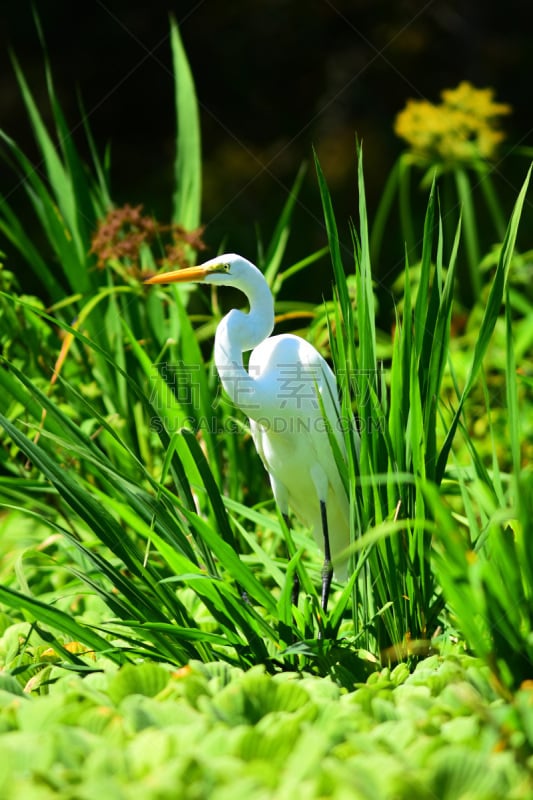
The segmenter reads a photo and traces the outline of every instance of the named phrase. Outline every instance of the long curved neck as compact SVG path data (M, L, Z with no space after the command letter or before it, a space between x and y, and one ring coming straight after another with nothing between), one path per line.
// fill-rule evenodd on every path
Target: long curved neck
M246 411L254 407L254 378L244 369L242 354L252 349L269 336L274 326L274 305L272 295L262 274L257 270L257 274L253 273L247 277L247 287L239 287L245 294L249 302L249 313L234 309L221 320L216 331L214 347L214 361L224 389L235 405Z

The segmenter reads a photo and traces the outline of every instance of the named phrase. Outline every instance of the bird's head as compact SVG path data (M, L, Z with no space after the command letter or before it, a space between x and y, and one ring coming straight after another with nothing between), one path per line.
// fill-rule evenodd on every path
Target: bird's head
M146 284L167 284L179 282L190 282L231 287L241 291L248 298L250 314L233 308L223 319L216 330L219 341L228 336L227 329L231 324L234 338L238 338L241 345L241 352L254 347L271 333L274 325L274 301L266 280L260 270L248 260L236 254L225 254L212 259L200 265L159 274L146 280ZM244 326L242 335L236 331Z
M158 274L146 280L145 284L168 284L178 282L193 282L242 288L257 275L264 279L259 270L248 260L237 254L226 254L216 257L200 265Z

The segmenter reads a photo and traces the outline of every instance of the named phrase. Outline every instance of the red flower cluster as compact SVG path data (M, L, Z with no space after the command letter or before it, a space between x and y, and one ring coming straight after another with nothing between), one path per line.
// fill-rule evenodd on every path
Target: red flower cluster
M162 224L153 217L142 214L142 205L134 206L127 204L120 208L111 209L104 219L100 220L96 230L92 237L90 253L97 256L97 268L104 269L106 265L114 260L120 261L132 270L140 268L140 252L143 245L150 245L158 238L163 243L165 255L160 261L165 265L178 267L185 266L187 262L187 249L204 250L206 246L202 239L203 227L189 232L177 223Z

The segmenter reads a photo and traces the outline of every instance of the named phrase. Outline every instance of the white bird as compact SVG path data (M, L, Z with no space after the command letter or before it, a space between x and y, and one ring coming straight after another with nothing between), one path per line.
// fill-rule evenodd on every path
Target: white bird
M309 342L293 334L271 335L274 325L274 304L272 295L263 274L251 262L236 254L225 254L199 265L156 275L145 282L151 284L164 284L189 281L236 288L245 294L249 303L248 313L233 308L221 321L215 331L214 360L223 387L232 402L248 416L255 446L269 475L275 501L288 524L289 509L311 530L318 545L324 552L321 601L322 608L326 612L333 571L339 581L347 578L349 536L349 502L330 442L330 436L334 437L341 455L345 458L345 447L340 422L340 412L336 379L326 361ZM243 362L243 353L252 350L246 371Z

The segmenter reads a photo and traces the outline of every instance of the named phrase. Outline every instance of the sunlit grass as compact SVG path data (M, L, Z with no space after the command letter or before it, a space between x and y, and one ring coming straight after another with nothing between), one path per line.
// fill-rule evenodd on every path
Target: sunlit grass
M453 331L461 237L478 222L467 215L452 228L444 222L438 182L428 187L425 218L419 219L403 208L420 249L416 266L404 253L402 291L392 336L377 329L371 229L365 198L362 150L358 148L358 217L351 230L353 258L346 264L327 178L315 162L328 246L287 265L286 246L303 171L299 173L269 241L258 258L285 322L298 310L300 330L331 354L341 391L347 462L338 461L351 500L353 576L346 586L335 585L329 614L324 618L319 601L320 557L305 530L288 532L276 511L265 474L252 445L245 418L221 394L212 363L211 339L222 312L217 294L192 296L176 288L147 290L141 281L165 254L146 240L134 258L117 252L107 260L91 251L98 224L113 208L106 166L94 149L91 170L82 166L46 71L55 131L48 134L20 66L15 67L46 175L36 172L16 143L3 135L4 148L28 192L28 214L37 220L50 250L45 258L5 199L0 205L0 229L41 288L43 300L20 296L13 273L3 270L0 326L4 355L0 376L3 435L1 490L7 529L19 519L31 519L34 533L19 543L7 536L0 599L14 620L28 619L73 668L90 672L93 663L83 647L119 664L143 659L180 665L220 660L245 670L262 663L270 672L291 669L330 675L349 688L381 664L407 659L412 662L457 637L486 660L503 688L510 689L529 676L533 575L528 552L531 476L527 466L531 378L531 300L515 288L513 272L529 263L514 252L528 185L527 177L503 231L497 225L484 303L470 312L476 332L464 347ZM175 24L172 33L178 119L173 223L195 232L200 225L201 168L195 87ZM317 309L277 300L286 277L312 269L328 252L332 268L333 296ZM496 398L489 389L495 341L501 344L498 365L506 389ZM475 402L487 424L486 442L475 439L469 404ZM291 604L292 575L297 571L302 588L298 608ZM509 419L502 435L495 427L495 415L503 407ZM72 640L84 645L79 651L64 646ZM184 257L196 257L190 239ZM502 436L508 453L502 464Z

